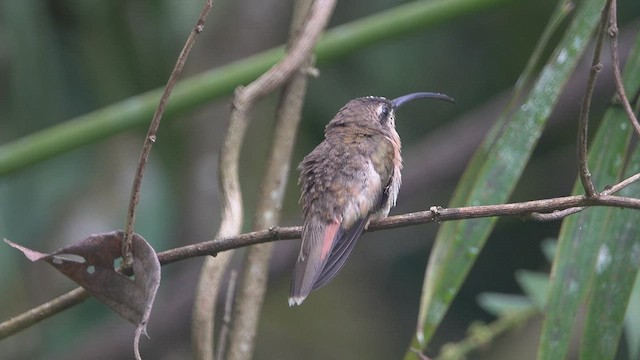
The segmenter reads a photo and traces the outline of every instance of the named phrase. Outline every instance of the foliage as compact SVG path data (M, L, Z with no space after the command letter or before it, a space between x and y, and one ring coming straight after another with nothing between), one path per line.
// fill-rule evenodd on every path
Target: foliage
M579 347L580 359L634 359L640 351L638 321L639 276L638 211L599 206L551 223L492 218L452 221L436 226L402 228L366 235L341 275L295 310L286 307L287 287L298 243L279 242L271 263L270 281L258 331L256 358L393 358L452 353L500 358L499 353L518 353L527 348L529 358L562 359ZM408 2L359 1L338 3L331 28L316 49L320 77L310 82L294 163L319 142L324 124L346 100L363 95L396 95L420 90L445 92L456 97L457 107L409 108L398 115L397 126L404 144L404 184L395 213L423 210L444 203L454 206L495 204L568 195L576 178L575 137L578 98L582 96L589 70L578 62L592 43L604 0L522 2L501 0L445 0ZM8 80L0 95L0 174L0 235L32 248L54 250L85 236L122 226L142 134L136 130L150 118L173 61L202 3L198 1L93 2L70 0L56 2L7 0L1 6L0 77ZM193 75L177 85L166 114L177 121L162 124L145 179L136 228L158 251L209 239L218 227L215 164L228 117L227 98L235 87L252 81L282 56L287 29L288 3L240 1L216 4L186 71ZM2 356L36 359L130 358L131 328L90 301L0 342ZM590 118L589 166L597 191L639 172L640 154L624 112L616 106L605 107L614 92L607 65L598 80ZM141 342L143 358L190 358L188 320L200 262L190 260L163 269L163 278L149 324L150 339ZM2 322L67 290L70 283L36 265L30 266L6 246L0 253L0 285ZM273 127L273 97L259 103L243 149L240 170L246 217L252 216ZM640 16L640 3L628 1L619 3L622 57L631 38L636 44L622 75L632 104L640 90L640 37L630 24ZM522 345L500 343L500 337L535 319L540 311L544 314L541 336L524 337ZM300 223L295 181L288 182L281 224ZM539 244L550 235L559 239L549 281ZM525 293L526 297L483 294L481 302L496 319L481 311L474 300L479 292ZM516 83L514 100L485 108ZM638 184L632 184L618 194L638 198ZM580 344L571 344L571 331L580 335ZM460 347L441 348L443 343L459 341ZM427 245L436 238L427 266ZM573 194L583 194L579 180L573 187Z

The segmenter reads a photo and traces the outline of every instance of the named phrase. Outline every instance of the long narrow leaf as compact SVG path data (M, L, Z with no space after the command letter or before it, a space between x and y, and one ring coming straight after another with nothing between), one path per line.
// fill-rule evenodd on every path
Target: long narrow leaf
M627 209L608 209L610 222L602 229L602 238L597 240L600 244L596 253L596 261L592 264L593 280L581 346L581 359L614 359L623 327L625 313L640 263L640 212ZM640 36L638 36L635 48L628 60L625 70L625 86L629 93L636 93L640 88ZM640 172L640 148L637 148L630 160L624 178ZM622 190L619 195L640 198L640 186L635 184ZM613 126L619 123L621 126L627 124L626 114L618 108L610 111L616 117L620 118ZM582 247L580 251L590 251Z
M623 328L625 313L640 263L640 215L639 211L627 209L610 209L611 214L609 223L603 230L602 242L598 249L593 271L595 272L591 296L587 312L581 347L581 359L596 359L601 360L614 358L618 348L619 339ZM640 186L633 186L621 191L621 195L635 197L640 197ZM636 151L632 160L633 165L629 174L640 172L640 151Z
M636 274L636 278L635 282L625 317L625 330L629 359L638 359L640 355L640 321L637 320L640 319L640 275Z
M571 333L579 307L583 305L595 274L599 273L595 284L597 292L603 291L602 286L607 277L618 278L617 272L624 271L621 267L630 266L620 251L632 244L623 240L632 229L628 229L620 222L638 218L638 213L634 211L621 212L610 208L591 208L565 220L561 228L556 256L553 264L547 312L543 327L539 346L538 359L564 359L568 350ZM590 149L589 166L596 189L602 190L605 185L617 182L622 176L624 160L627 156L632 130L622 110L618 108L612 108L606 114ZM589 338L583 340L583 357L590 359L610 359L613 355L609 357L602 357L587 352L594 351L610 354L615 352L617 344L614 326L610 322L606 329L596 329L592 327L603 325L606 318L613 316L621 318L615 321L621 324L631 285L623 299L610 300L618 309L603 309L587 317L599 316L598 320L591 318L587 331ZM631 92L637 92L640 85L637 54L628 65L625 74L629 82ZM595 333L605 334L612 337L605 340L608 344L594 343ZM607 305L593 303L608 294L595 294L590 310ZM581 182L576 180L574 193L583 193ZM625 285L621 284L616 293L621 297ZM611 264L612 256L616 256L617 264Z
M561 91L588 43L590 37L598 22L604 0L584 0L566 33L540 75L525 102L503 128L498 121L499 130L491 132L498 135L494 143L492 136L487 138L468 167L451 202L452 206L501 203L506 201L517 183ZM417 333L406 356L407 360L417 358L415 348L424 348L436 329L478 255L495 223L495 219L478 219L446 223L440 228L427 268L420 307Z

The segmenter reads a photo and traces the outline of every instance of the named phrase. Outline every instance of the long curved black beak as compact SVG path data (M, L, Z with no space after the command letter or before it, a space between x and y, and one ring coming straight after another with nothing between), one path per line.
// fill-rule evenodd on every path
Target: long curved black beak
M455 103L454 99L449 96L445 94L432 92L416 92L418 93L413 93L402 96L392 100L392 104L394 109L399 107L406 103L416 99L423 98L431 98L450 102Z

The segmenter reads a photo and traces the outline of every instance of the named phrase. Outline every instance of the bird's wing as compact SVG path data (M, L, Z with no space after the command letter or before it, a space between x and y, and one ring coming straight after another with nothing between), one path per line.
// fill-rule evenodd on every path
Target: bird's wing
M329 223L312 217L305 220L305 224L303 229L301 250L294 269L289 301L290 305L299 304L307 297L328 261L341 231L340 224L337 220Z
M315 290L321 287L334 278L346 262L358 239L362 233L367 222L368 222L369 216L367 216L357 221L348 229L339 228L334 240L332 242L333 244L331 252L325 264L314 283L312 289Z
M372 214L383 206L389 200L390 184L389 180L389 184L384 188L378 206L363 218L358 220L348 229L344 229L340 227L336 235L336 239L328 259L317 279L314 284L312 289L315 290L321 287L334 278L344 265L346 261L353 249L357 241L363 232Z

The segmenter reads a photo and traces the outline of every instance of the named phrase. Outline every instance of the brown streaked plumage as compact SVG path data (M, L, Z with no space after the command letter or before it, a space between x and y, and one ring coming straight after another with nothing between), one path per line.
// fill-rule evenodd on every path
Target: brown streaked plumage
M410 94L391 100L381 97L365 97L352 100L342 107L325 128L325 140L303 159L299 167L301 173L299 181L302 188L303 226L301 249L294 270L289 301L290 305L301 304L311 291L319 288L331 280L345 263L357 240L371 220L386 217L395 203L401 183L402 160L400 139L395 129L395 109L409 101L419 98L434 98L449 101L454 100L444 94L423 92Z

